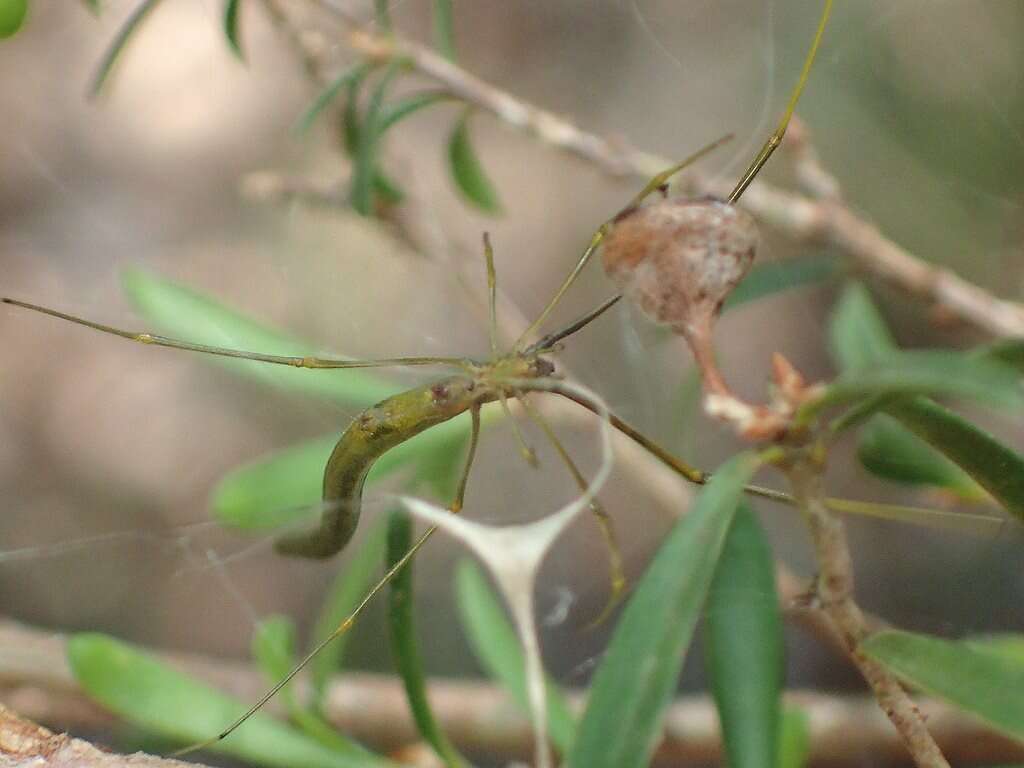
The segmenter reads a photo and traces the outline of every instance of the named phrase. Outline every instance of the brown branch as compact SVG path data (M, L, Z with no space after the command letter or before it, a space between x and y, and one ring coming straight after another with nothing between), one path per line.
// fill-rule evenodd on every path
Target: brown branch
M102 751L85 741L62 734L56 734L19 716L0 703L0 768L29 765L50 768L152 768L191 768L194 764L137 753L128 756Z
M948 270L932 265L901 247L841 202L839 186L818 160L804 130L797 126L799 148L797 159L798 180L811 196L794 195L756 180L746 193L741 203L759 219L797 241L822 241L846 253L864 268L896 286L995 336L1024 337L1024 305L998 298ZM309 0L346 23L346 42L351 49L371 60L385 61L402 57L417 71L440 84L459 98L495 116L503 123L536 138L543 143L580 158L612 176L647 179L672 164L670 160L640 150L623 141L612 141L581 129L568 120L521 99L473 75L428 48L407 39L376 34L363 25L337 0ZM730 189L694 173L686 185L695 193L724 196Z
M841 635L850 657L872 689L879 705L898 731L919 768L949 768L949 764L925 725L925 718L894 676L882 665L861 653L858 646L870 634L863 614L854 599L854 582L852 560L842 521L826 508L821 480L821 466L815 459L800 457L787 469L795 495L807 518L819 568L816 589L817 599Z
M28 717L59 728L95 732L114 726L115 718L80 692L66 664L64 637L0 621L0 700ZM503 691L483 682L432 680L429 695L442 728L461 749L477 754L511 757L527 757L532 743L528 722ZM802 708L809 718L812 760L832 762L859 761L867 754L876 762L906 754L896 733L869 696L828 696L811 692L789 692L786 703ZM393 677L353 672L338 677L329 687L325 708L326 717L341 731L387 752L419 740L400 682ZM715 762L723 757L714 704L705 696L680 697L667 712L664 740L657 754L658 762L675 765L683 761ZM923 701L919 705L946 753L956 761L1010 762L1024 759L1024 747L990 731L977 722L935 701ZM164 655L164 659L180 670L208 682L247 702L264 692L265 679L246 664L196 656ZM577 712L582 708L583 696L577 692L569 696Z

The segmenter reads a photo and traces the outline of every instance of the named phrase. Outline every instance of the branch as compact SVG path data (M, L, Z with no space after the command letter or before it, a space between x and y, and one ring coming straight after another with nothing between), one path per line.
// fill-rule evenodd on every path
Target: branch
M85 741L62 734L56 734L21 717L0 704L0 768L29 765L50 768L150 768L194 768L195 764L146 755L142 753L125 756L102 751Z
M896 244L842 202L837 182L822 166L808 141L805 128L797 127L801 149L797 158L798 178L810 196L789 194L758 180L745 193L741 204L761 220L798 242L825 242L852 257L864 268L897 287L994 336L1024 337L1024 305L996 297L945 268L934 266ZM523 100L479 78L422 45L400 37L377 34L365 27L339 0L309 0L334 15L346 25L346 42L351 49L371 60L405 59L419 73L433 80L463 100L495 116L501 122L540 140L544 144L576 156L614 177L631 177L646 180L672 164L670 160L640 150L623 141L612 141L583 130L565 119ZM695 174L686 184L695 193L725 196L730 188Z
M27 716L56 727L95 732L114 726L115 718L81 693L65 661L65 639L57 634L35 630L10 622L0 622L0 699ZM484 682L433 680L430 684L430 697L442 728L461 749L480 754L509 757L527 757L532 744L528 720L502 691ZM789 692L785 701L804 710L809 719L812 760L839 762L870 755L877 760L897 759L905 753L896 733L868 696L831 696L810 692ZM325 704L325 716L338 730L388 751L419 740L400 682L392 677L348 671L330 684ZM667 713L664 740L657 754L658 762L675 765L681 762L717 762L723 755L714 704L706 695L678 698ZM919 705L946 753L956 761L1007 762L1024 759L1024 747L984 728L981 724L936 701L924 701ZM247 702L253 700L265 689L264 677L246 664L203 657L165 654L162 658L184 672L208 682ZM583 696L577 692L569 696L577 712L583 707ZM0 745L8 744L0 726Z
M825 507L820 473L821 467L813 458L797 458L788 470L794 494L807 517L819 567L816 592L823 611L829 616L843 639L850 657L872 689L879 705L898 731L919 768L949 768L949 764L927 728L923 714L903 689L900 683L884 666L862 654L858 645L870 634L863 614L854 599L854 581L851 555L842 522Z

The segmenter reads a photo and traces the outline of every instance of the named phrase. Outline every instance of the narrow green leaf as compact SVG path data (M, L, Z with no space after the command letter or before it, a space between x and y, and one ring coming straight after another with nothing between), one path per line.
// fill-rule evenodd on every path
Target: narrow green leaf
M866 287L858 282L850 282L846 287L833 313L829 329L832 351L843 371L853 371L868 368L886 358L898 348L883 318L874 304Z
M321 497L324 467L338 439L338 435L321 438L301 444L239 468L224 476L211 494L210 503L214 517L223 524L244 529L263 530L296 521L317 512ZM467 438L470 422L467 414L427 430L386 453L376 461L368 476L366 486L370 488L381 479L416 460L424 459L436 461L435 451L447 452L454 450L452 446ZM339 425L339 435L348 425Z
M286 676L295 664L295 642L296 632L294 624L289 617L277 615L263 619L256 625L251 642L251 653L269 685L273 685ZM288 684L279 692L290 712L297 707L292 685Z
M871 636L861 644L860 650L868 656L885 665L904 681L931 695L941 698L974 715L996 729L1018 739L1024 739L1024 663L994 653L976 650L969 642L955 642L903 631L885 631Z
M68 658L74 676L87 693L115 714L160 736L184 744L197 743L216 734L245 711L246 705L169 667L135 648L104 635L88 633L75 635L68 642ZM264 713L257 712L228 738L212 745L208 749L256 764L278 768L383 768L394 764L354 746L347 752L333 751Z
M315 625L310 647L314 647L334 631L353 611L378 578L379 565L385 556L387 518L382 516L360 542L359 548L353 552L350 563L336 577L325 598ZM315 705L318 710L322 709L324 698L330 678L341 668L349 633L344 633L317 655L311 663L311 675L314 689Z
M809 416L829 407L847 404L861 400L873 400L873 411L886 406L886 397L926 394L972 399L996 406L1019 408L1024 401L1017 375L1011 368L996 362L977 359L967 354L943 350L914 350L895 352L870 367L854 368L843 374L830 384L820 398L805 406L800 416ZM870 409L859 414L863 417L869 413Z
M101 6L101 0L82 0L87 7L97 18L100 14L102 9Z
M501 206L496 190L486 174L472 146L469 133L469 122L470 112L468 108L455 126L450 136L448 146L448 156L451 173L458 188L467 200L484 212L493 215L501 212Z
M114 66L133 34L152 9L156 7L160 0L143 0L135 8L121 27L114 39L106 51L93 77L89 92L91 96L96 97L109 77Z
M395 60L390 65L371 95L366 114L360 128L354 154L353 171L350 192L350 201L354 210L364 216L372 216L374 199L373 195L378 153L378 145L381 134L380 123L380 113L383 107L385 94L403 65Z
M226 38L232 51L237 58L244 61L244 54L241 46L239 32L239 18L240 4L241 0L225 0L223 16L223 26Z
M791 707L784 707L780 731L778 756L776 764L779 768L802 768L807 764L810 753L810 725L808 716L802 709Z
M1005 508L1019 519L1024 520L1024 455L1002 443L988 433L947 408L924 398L909 398L890 402L884 410L916 435L938 450L961 468Z
M407 97L383 105L378 115L378 130L381 135L404 119L427 107L454 98L448 91L426 91L413 94Z
M858 458L864 467L879 477L910 485L926 485L945 489L968 501L979 501L987 498L987 494L962 470L923 440L885 414L875 414L862 431L858 451ZM891 407L900 408L898 403Z
M964 641L974 650L985 653L991 653L1020 665L1024 666L1024 635L1011 633L1000 634L972 637Z
M0 40L13 36L21 27L27 12L27 0L0 0Z
M807 257L755 264L748 274L736 287L725 301L724 311L788 290L829 280L838 274L838 260L829 256L814 255Z
M182 285L139 269L128 269L123 274L123 285L126 295L141 315L163 332L196 343L268 354L291 355L309 355L314 353L309 346L277 331L268 328L208 297ZM365 370L316 370L205 355L195 355L233 371L277 387L365 407L401 390L399 386Z
M299 136L305 135L326 108L332 104L343 89L349 93L346 107L357 99L358 91L358 86L370 71L372 67L366 63L359 63L341 73L322 89L314 100L296 122L293 128L293 133ZM349 148L347 140L346 145L349 152L354 151L355 142Z
M980 357L997 360L1016 369L1024 374L1024 340L1016 339L1010 339L997 342L988 346L977 349L973 352Z
M468 765L438 725L427 698L425 673L416 637L413 582L413 561L409 563L393 577L390 584L388 603L388 622L392 656L403 682L412 715L420 734L449 768L458 768ZM391 568L406 554L413 544L413 528L411 518L403 511L397 510L390 513L387 541L387 567Z
M374 0L375 16L375 20L381 31L390 32L392 28L392 22L390 14L389 0Z
M268 687L276 684L287 676L297 663L294 624L285 616L274 616L259 622L252 638L252 655L266 678ZM283 700L291 720L304 732L316 741L333 750L345 753L355 750L362 751L360 747L339 733L329 724L317 715L301 706L297 700L291 682L278 693Z
M566 765L570 768L640 768L647 765L661 733L662 717L673 696L684 657L706 597L722 548L747 482L757 466L750 455L740 455L726 463L699 494L693 506L668 535L625 608L591 686L588 705Z
M733 768L774 768L778 750L784 660L782 623L775 584L773 555L757 517L745 503L741 503L725 541L710 590L705 611L705 662L721 723L728 764Z
M457 605L462 626L480 666L503 686L523 712L529 711L522 651L517 636L508 619L500 602L489 586L485 576L476 564L468 560L460 560L456 570L456 587ZM564 755L573 743L576 732L576 721L566 700L554 682L547 679L547 692L548 730L552 743Z
M432 17L435 48L447 59L454 62L456 58L453 10L451 0L434 0L432 6Z

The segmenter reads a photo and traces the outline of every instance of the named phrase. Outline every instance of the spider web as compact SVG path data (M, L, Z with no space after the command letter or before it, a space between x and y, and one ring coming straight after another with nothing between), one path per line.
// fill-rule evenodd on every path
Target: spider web
M138 265L172 276L331 351L358 356L486 353L486 332L445 265L411 255L400 239L358 220L296 205L274 208L241 200L236 187L245 173L266 168L297 176L343 172L324 135L306 144L291 143L286 132L308 97L283 44L257 13L245 18L251 62L243 69L226 54L216 28L219 2L167 3L131 47L108 98L93 106L83 101L84 78L131 3L114 3L98 23L72 4L41 9L24 35L0 47L0 110L12 116L0 161L0 259L4 292L131 328L139 326L118 286L120 269ZM279 611L307 623L336 567L284 561L271 555L269 538L239 536L208 522L207 494L219 477L242 462L325 432L340 432L359 407L304 400L202 365L178 353L147 349L6 310L0 316L0 490L0 597L12 618L59 630L101 629L145 644L243 656L256 618ZM653 0L612 0L587 6L533 2L519 8L493 0L466 11L466 66L603 134L621 134L664 155L681 156L715 135L736 130L739 139L710 169L730 179L769 130L806 44L808 4L776 1L680 4ZM801 109L849 197L915 250L939 249L966 273L986 254L1002 254L1006 293L1021 293L1020 196L916 157L898 142L890 114L859 92L848 99L848 79L866 70L874 83L885 79L863 41L881 46L922 13L953 12L955 4L875 4L841 11ZM493 229L501 288L529 315L540 306L594 226L632 192L480 120L479 148L508 205L503 221L475 219L451 194L440 158L447 118L428 114L394 140L398 168L413 168L430 203L426 214L459 259L477 259L479 231ZM913 627L957 634L1020 625L1021 564L1011 537L982 543L857 523L858 555L878 554L859 570L867 602ZM676 437L665 425L686 365L681 355L624 309L571 342L563 361L621 413L668 443ZM605 629L581 638L578 628L600 610L607 580L597 532L580 522L547 561L537 599L548 665L570 683L584 684L598 662ZM803 293L768 300L723 321L723 364L756 398L772 344L819 376L828 373L824 350L823 293ZM575 490L549 450L539 474L523 468L507 429L486 436L466 507L473 520L522 523L573 498ZM450 602L453 544L437 542L418 565L428 664L438 674L463 672L450 649L462 645ZM625 530L624 549L634 579L672 518L643 502L643 490L618 477L605 502ZM981 75L972 104L992 127L988 144L956 149L989 155L1022 148L1019 105L1003 100L996 60L992 77L983 64L963 63ZM798 524L771 517L778 553L809 570ZM603 296L608 289L595 269L559 312L564 320ZM701 432L700 463L710 467L736 447L711 426L690 424ZM385 666L372 613L353 663ZM862 473L835 478L835 491L870 497ZM1006 10L986 1L965 22L1005 22ZM395 4L399 24L423 24L421 3ZM594 460L593 435L569 434L570 449ZM897 314L898 333L911 341L930 332ZM762 255L785 259L789 246L768 233ZM936 49L955 47L954 27L937 23ZM918 236L934 210L953 230ZM951 589L923 589L939 562ZM1021 38L1007 33L994 41L1019 56ZM173 56L159 53L161 35L182 43ZM786 160L780 154L768 172L784 182ZM544 89L548 77L579 88Z

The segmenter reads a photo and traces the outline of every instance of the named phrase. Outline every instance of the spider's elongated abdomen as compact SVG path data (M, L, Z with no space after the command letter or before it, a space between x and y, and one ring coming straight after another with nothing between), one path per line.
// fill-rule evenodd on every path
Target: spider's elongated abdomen
M472 379L465 376L457 376L413 389L385 399L357 416L339 439L325 467L323 490L324 507L319 527L282 536L275 543L276 552L287 555L323 559L338 553L352 537L359 520L363 487L366 478L375 461L388 451L429 428L444 422L468 410L479 397Z

